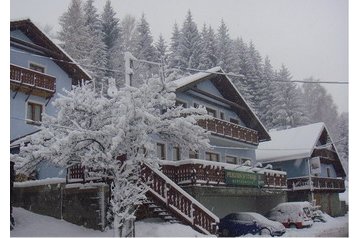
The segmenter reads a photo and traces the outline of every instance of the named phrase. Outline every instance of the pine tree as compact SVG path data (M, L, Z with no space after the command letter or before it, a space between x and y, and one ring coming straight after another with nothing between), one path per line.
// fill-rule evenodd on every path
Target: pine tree
M153 44L153 38L150 30L149 23L146 21L144 13L142 16L136 28L135 37L135 45L134 56L139 59L144 60L158 62L159 60L157 57L156 50ZM151 77L159 74L159 67L155 65L147 64L139 64L135 74L140 77L135 79L139 83L145 78Z
M107 68L112 71L107 71L106 76L117 78L117 79L122 78L124 69L123 60L122 41L121 36L122 38L122 33L119 22L119 18L116 17L116 13L112 7L110 0L107 0L102 13L101 18L103 35L103 39L106 46L107 52Z
M185 68L198 68L201 54L202 50L201 45L201 38L196 24L193 20L192 15L189 10L181 30L180 39L178 49L178 66Z
M156 56L155 52L156 52L155 48L153 45L153 38L151 34L149 23L146 20L144 14L142 14L142 16L138 25L137 24L136 33L136 40L135 38L136 43L135 47L134 56L140 59L152 61L156 61Z
M87 0L84 6L84 14L85 26L87 27L88 35L90 36L88 40L90 42L89 55L90 59L89 60L90 65L95 67L89 68L90 73L97 81L103 78L106 73L105 67L107 66L106 47L103 40L102 24L97 13L96 9L93 5L93 0Z
M183 74L183 71L177 68L180 64L180 57L179 53L180 37L181 37L178 25L175 22L173 29L170 46L169 48L168 59L168 64L169 68L168 68L167 72L172 78L176 78Z
M233 52L233 44L228 32L230 32L229 31L226 25L222 19L221 23L218 29L218 31L216 37L217 47L216 45L217 51L217 64L223 68L225 72L233 72L233 61L234 57Z
M309 83L302 86L304 98L303 103L304 101L304 107L305 113L308 117L312 123L317 122L324 122L331 132L333 131L336 123L338 119L338 115L337 108L333 101L332 97L322 85L318 84ZM304 79L307 81L318 81L312 78Z
M334 141L340 157L344 168L348 176L349 169L348 171L349 159L349 117L348 113L342 113L338 118L338 119L335 126L334 135Z
M59 23L61 28L58 34L58 38L63 43L61 44L65 51L79 63L83 65L90 65L89 59L89 55L88 51L90 48L88 40L90 38L89 31L86 29L84 15L81 3L81 0L72 0L67 10L60 18Z
M258 105L258 116L266 128L270 129L274 127L273 126L272 122L275 116L275 112L273 111L272 104L273 100L274 102L274 97L273 93L275 89L274 75L275 75L273 68L270 62L270 59L266 56L262 72L262 87L261 87L259 92L258 92L261 96L261 100Z
M303 106L303 96L300 90L295 83L290 82L292 77L289 71L285 65L282 65L280 71L277 73L276 80L280 82L276 82L276 89L274 92L273 109L275 113L275 117L272 122L275 128L285 129L302 125L307 123L307 118L304 113Z
M209 69L216 66L218 61L216 54L217 54L216 43L215 35L214 31L210 25L208 29L204 23L204 26L201 33L202 45L202 52L200 60L199 69Z
M156 57L158 60L159 61L163 60L165 64L166 62L167 64L167 46L163 37L161 33L158 40L155 44L156 52L157 56Z

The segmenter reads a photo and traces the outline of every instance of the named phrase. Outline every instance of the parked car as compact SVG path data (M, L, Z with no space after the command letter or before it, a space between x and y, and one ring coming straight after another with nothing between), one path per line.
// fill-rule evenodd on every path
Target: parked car
M235 236L240 236L248 234L254 234L252 235L259 233L260 231L259 227L257 223L253 221L240 221L239 219L239 215L236 213L231 213L221 219L220 220L219 227L218 231L221 236L229 237L230 236L234 237Z
M311 209L312 211L312 205L308 202L288 202L284 203L281 203L269 211L267 217L271 220L277 221L282 223L286 228L294 228L292 227L300 228L312 226L313 223Z
M318 210L313 210L312 213L312 220L315 222L325 222L323 223L327 222L327 220L324 216L323 212L322 211L317 209Z
M260 230L259 233L260 235L273 236L282 236L286 231L284 225L279 222L270 220L258 213L252 212L238 212L238 217L240 221L252 221L256 222Z

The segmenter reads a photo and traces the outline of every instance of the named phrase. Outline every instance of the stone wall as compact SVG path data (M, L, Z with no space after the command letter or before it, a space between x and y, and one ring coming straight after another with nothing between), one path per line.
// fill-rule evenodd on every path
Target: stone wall
M105 227L105 221L109 196L109 188L107 184L100 183L96 184L73 184L67 185L62 181L48 181L50 184L38 184L29 182L21 183L15 183L13 200L13 205L17 207L22 207L30 211L40 214L62 219L75 224L98 230L103 230Z

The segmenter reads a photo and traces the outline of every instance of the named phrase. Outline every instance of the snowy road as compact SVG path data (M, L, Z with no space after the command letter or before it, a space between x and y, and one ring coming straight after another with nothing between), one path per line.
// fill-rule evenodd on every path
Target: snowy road
M113 237L113 230L102 232L95 230L89 229L69 223L63 220L59 220L51 217L35 214L22 208L14 208L14 215L16 226L14 230L10 232L11 237L19 237L23 236L30 237L84 237ZM176 224L164 223L157 219L146 219L148 220L136 222L136 236L165 237L192 237L205 236L202 234L197 232L190 227L180 224ZM287 237L348 237L348 215L336 218L327 217L327 223L314 223L312 227L308 228L300 229L291 228L282 236Z

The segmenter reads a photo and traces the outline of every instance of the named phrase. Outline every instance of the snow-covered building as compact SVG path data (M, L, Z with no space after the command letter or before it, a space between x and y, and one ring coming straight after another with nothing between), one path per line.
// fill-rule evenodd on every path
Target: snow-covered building
M176 104L185 107L193 107L204 106L211 118L197 122L210 133L209 137L212 148L208 150L192 151L182 151L179 145L168 144L164 141L157 141L157 149L158 157L162 159L162 169L163 173L186 190L190 194L214 213L220 217L234 211L253 211L264 213L279 203L286 201L286 172L270 170L257 164L256 151L260 143L271 140L268 132L232 82L219 66L208 70L175 80L176 88Z
M63 89L70 90L72 85L76 84L82 80L90 80L90 76L58 45L29 19L15 20L10 22L10 141L11 147L10 152L15 153L19 150L19 145L15 142L19 139L38 131L37 125L41 122L42 112L45 112L50 115L54 115L57 113L51 103Z
M274 169L285 171L287 172L288 196L288 201L310 201L315 200L316 204L322 207L321 209L331 215L335 216L340 214L340 208L339 193L345 192L345 181L346 173L340 159L333 141L324 123L316 123L285 130L275 131L270 131L271 141L265 142L260 144L257 151L257 160L265 164L271 164Z

